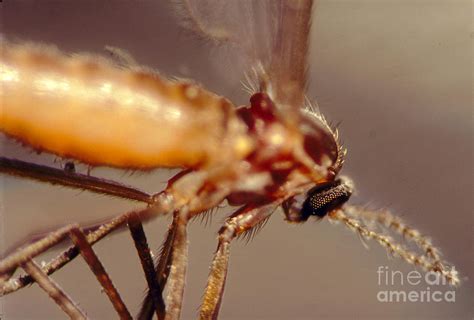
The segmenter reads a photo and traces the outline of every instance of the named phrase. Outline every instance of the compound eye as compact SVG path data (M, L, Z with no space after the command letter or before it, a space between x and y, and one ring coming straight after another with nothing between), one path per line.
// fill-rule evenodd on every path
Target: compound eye
M320 218L324 217L329 212L339 207L349 199L352 193L353 188L352 183L349 179L345 178L318 185L306 193L294 196L284 201L282 205L287 221L292 222L304 222L311 216L316 216Z
M290 198L286 200L282 203L282 207L284 211L285 215L287 221L292 222L304 222L309 218L310 214L307 210L303 210L303 208L307 198L307 194L301 194Z
M313 215L321 218L328 214L331 211L339 207L349 199L352 193L352 182L346 178L345 181L337 180L327 185L317 186L308 192L307 197L302 207L302 211L306 212L306 214Z

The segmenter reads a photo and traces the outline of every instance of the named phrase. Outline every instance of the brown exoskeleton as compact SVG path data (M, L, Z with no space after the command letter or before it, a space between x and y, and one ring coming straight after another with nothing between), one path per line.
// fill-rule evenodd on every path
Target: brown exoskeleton
M344 152L337 139L337 134L327 125L322 116L307 107L305 96L307 57L312 1L272 1L244 9L257 14L265 12L259 21L270 28L265 42L259 43L258 64L254 66L257 84L248 106L235 108L232 103L191 83L167 80L141 67L124 67L108 60L85 56L68 56L56 50L35 45L3 43L0 75L3 110L0 126L3 133L35 149L92 165L138 170L162 167L185 167L184 171L172 178L164 191L151 195L120 184L67 170L60 170L2 157L0 167L4 173L144 202L147 208L122 215L86 235L76 224L66 227L5 257L0 266L3 293L14 291L34 280L49 293L71 318L85 317L84 313L47 275L61 267L80 252L92 268L122 318L131 318L129 312L91 248L91 244L126 222L131 228L149 284L150 291L139 318L150 318L155 312L159 318L179 319L184 286L187 251L186 226L190 218L215 207L225 201L240 208L227 219L219 234L219 243L213 262L200 313L201 319L216 318L222 298L231 240L262 224L281 205L289 222L305 222L310 216L325 217L341 222L365 237L375 239L392 253L427 270L437 271L454 284L458 281L455 273L443 264L436 249L420 234L389 214L372 212L345 204L352 192L352 181L338 175L343 163ZM171 213L174 217L160 259L154 271L139 220ZM415 254L390 239L367 228L360 220L379 222L412 240L422 248L423 254ZM76 244L52 263L41 268L31 259L67 236ZM183 8L198 31L215 40L236 41L231 34L202 25L198 9L183 1ZM253 44L261 39L260 28L249 26L253 32L247 35ZM22 267L29 275L14 279L9 278L17 267ZM88 119L88 123L61 121L67 118ZM160 295L166 284L169 289L165 301Z

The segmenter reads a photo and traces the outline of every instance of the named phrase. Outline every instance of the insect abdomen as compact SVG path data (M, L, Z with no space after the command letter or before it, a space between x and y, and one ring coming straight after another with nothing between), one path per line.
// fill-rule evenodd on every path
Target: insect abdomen
M228 101L204 90L193 84L168 81L151 72L140 69L124 68L102 58L86 56L66 56L55 49L29 45L2 44L0 63L0 99L2 106L0 121L0 131L40 151L47 151L63 157L73 158L94 165L105 165L125 168L142 169L157 167L194 167L210 162L226 149L235 144L235 137L243 133L243 128L234 114L233 107Z

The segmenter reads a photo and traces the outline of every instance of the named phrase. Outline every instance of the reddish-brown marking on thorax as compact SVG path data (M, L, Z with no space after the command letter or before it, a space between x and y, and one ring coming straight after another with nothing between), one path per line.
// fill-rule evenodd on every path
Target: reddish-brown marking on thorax
M257 194L250 192L236 192L227 197L229 203L239 205L250 201L264 202L273 200L273 196L279 187L288 180L288 176L295 170L308 171L307 167L301 163L295 155L294 150L290 148L275 149L268 140L268 134L274 125L281 125L285 123L272 100L266 93L258 92L251 96L249 106L242 106L237 109L237 115L247 125L248 134L252 137L256 144L255 150L244 159L249 162L255 172L268 172L273 182L266 187L263 193ZM330 161L330 165L334 165L338 157L339 146L333 134L324 123L318 123L316 117L312 118L307 115L303 115L300 127L304 150L317 165L324 166L323 160L326 156L326 162ZM302 143L290 136L283 137L297 143ZM331 180L334 176L328 176L326 180Z

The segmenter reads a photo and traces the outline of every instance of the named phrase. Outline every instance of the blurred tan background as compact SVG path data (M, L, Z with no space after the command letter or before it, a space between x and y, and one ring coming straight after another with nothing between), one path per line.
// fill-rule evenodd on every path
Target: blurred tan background
M341 137L349 152L343 173L355 179L357 192L350 202L389 208L432 238L461 273L463 284L456 292L456 302L380 303L376 297L377 291L388 289L377 285L377 267L384 266L407 273L415 268L388 257L376 243L368 242L371 250L366 250L357 236L341 226L334 226L325 221L296 226L286 224L278 212L250 244L238 241L234 244L221 317L227 319L473 319L473 220L471 200L473 195L472 102L472 1L404 1L347 0L343 1L319 1L313 24L309 95L318 100L322 111L330 121L340 124ZM220 59L216 51L183 34L172 15L168 1L22 1L8 0L1 3L1 32L9 38L52 43L69 52L85 51L101 53L106 44L126 49L141 63L155 68L164 74L194 78L211 90L230 98L237 104L245 104L248 98L239 82L239 76ZM29 234L75 221L86 223L117 214L135 206L131 203L2 176L0 234L2 252ZM138 310L145 284L131 239L126 232L120 232L95 247L133 314ZM183 319L195 319L216 242L216 233L225 215L219 212L208 227L196 221L190 227L190 255ZM94 319L114 319L116 315L85 264L79 259L53 276ZM63 319L63 314L37 286L1 298L0 319ZM171 172L132 174L95 168L91 174L114 178L152 192L160 191ZM52 157L35 155L10 142L3 140L2 154L56 166ZM169 219L147 223L146 228L151 248L159 248ZM413 286L402 286L397 290L413 290Z

